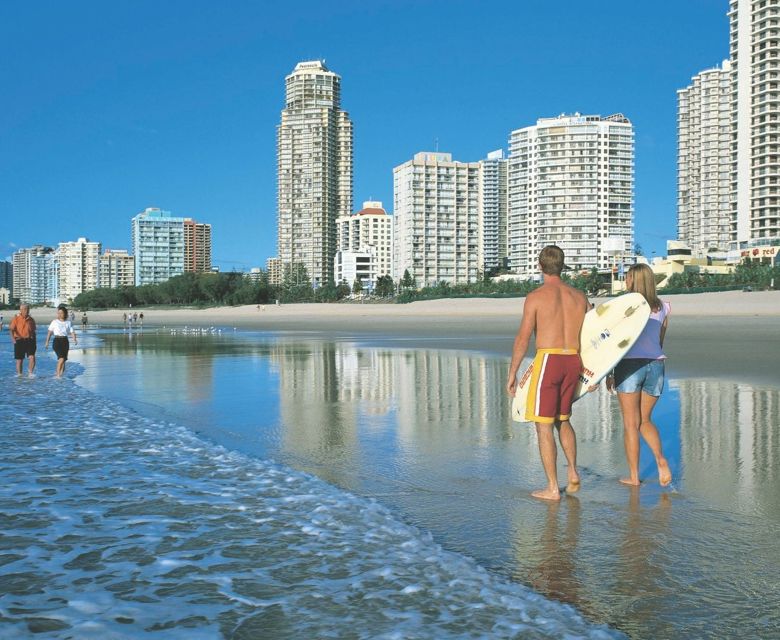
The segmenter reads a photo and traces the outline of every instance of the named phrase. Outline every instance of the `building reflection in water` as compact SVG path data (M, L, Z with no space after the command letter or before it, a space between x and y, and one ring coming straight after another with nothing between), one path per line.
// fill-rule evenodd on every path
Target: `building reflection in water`
M715 621L724 638L774 622L778 615L762 613L772 595L780 559L776 542L780 524L780 391L712 380L671 380L654 413L675 476L676 494L658 487L652 460L643 444L641 471L646 484L633 492L616 481L625 470L622 421L616 399L601 389L575 404L574 416L583 480L582 493L554 505L541 504L527 496L543 479L533 426L512 423L505 389L507 358L452 351L378 348L346 342L258 337L216 341L198 339L185 342L144 335L139 342L107 343L101 354L145 361L132 376L121 366L95 360L87 365L93 382L105 373L113 384L132 385L139 401L149 397L174 413L193 403L206 417L212 405L216 423L229 412L233 441L215 429L209 436L252 455L277 460L359 494L374 497L454 551L460 551L546 595L571 604L594 620L611 623L635 637L710 637ZM763 593L763 605L753 597Z
M703 496L719 507L736 510L757 509L780 517L780 464L780 389L758 389L749 385L717 380L698 380L684 379L671 381L670 387L679 391L680 402L681 442L685 484L688 490Z

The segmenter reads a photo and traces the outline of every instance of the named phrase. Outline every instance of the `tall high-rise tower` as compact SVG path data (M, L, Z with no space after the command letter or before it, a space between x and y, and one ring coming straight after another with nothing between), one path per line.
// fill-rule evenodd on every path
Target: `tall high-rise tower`
M321 61L300 62L286 79L286 101L278 128L278 256L282 266L301 264L305 266L313 284L323 284L333 280L333 261L336 250L336 218L352 213L353 129L348 114L340 109L340 76L328 70Z
M729 246L731 219L731 199L729 174L731 159L730 62L725 60L722 67L705 70L693 77L691 85L678 91L678 237L700 257L715 252L725 252Z
M608 268L612 263L611 253L614 240L621 240L627 254L633 249L633 194L634 140L632 123L620 113L606 117L576 114L539 119L535 125L511 132L508 177L508 246L510 269L529 276L538 272L537 262L540 249L549 244L559 245L566 253L566 264L576 270Z
M780 3L776 0L730 0L731 113L732 117L731 164L731 246L736 249L745 248L751 244L767 244L780 239L780 105L778 89L780 82L780 39L777 26L780 22Z

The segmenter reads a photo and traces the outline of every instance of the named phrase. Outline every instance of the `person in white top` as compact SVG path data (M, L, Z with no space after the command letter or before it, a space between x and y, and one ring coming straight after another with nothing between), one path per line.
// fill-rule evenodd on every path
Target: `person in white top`
M57 318L52 321L49 325L45 343L45 347L47 350L52 335L54 336L53 349L58 359L56 367L56 377L60 378L64 374L65 364L68 358L69 346L68 334L72 335L75 345L79 344L72 323L68 318L68 310L64 305L60 305L57 310Z

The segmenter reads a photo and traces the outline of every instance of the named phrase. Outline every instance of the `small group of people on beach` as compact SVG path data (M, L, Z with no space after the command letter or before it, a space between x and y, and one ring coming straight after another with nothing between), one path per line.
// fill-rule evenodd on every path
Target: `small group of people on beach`
M143 327L144 320L144 316L143 312L141 313L134 312L129 314L127 313L123 313L123 325L127 328L133 328L134 326L138 326Z
M517 387L517 373L534 334L537 351L533 364L534 387L538 392L532 410L538 438L540 455L548 486L532 493L534 497L547 500L559 500L561 493L557 477L557 448L554 435L555 431L568 463L567 493L574 493L580 489L580 478L576 465L577 448L576 436L570 420L573 402L582 366L580 355L580 333L585 316L591 306L583 293L562 281L561 276L564 265L564 253L558 246L550 245L541 250L539 264L543 276L544 284L526 297L521 324L515 339L507 383L507 392L514 397ZM630 475L620 480L624 484L635 486L640 485L639 468L640 435L655 455L661 487L670 485L672 477L668 462L664 456L658 430L652 421L652 411L662 392L664 381L664 360L663 345L671 306L657 298L654 274L648 265L636 264L629 268L626 277L626 290L642 294L651 309L650 318L636 342L607 378L607 389L617 393L623 419L625 451Z
M36 364L37 339L36 334L37 326L35 321L30 314L30 305L23 302L20 306L19 312L12 320L9 326L10 339L14 347L14 357L16 364L16 372L18 376L22 375L24 359L28 361L28 377L34 377ZM69 336L73 337L74 345L79 343L73 326L73 322L65 305L60 305L56 311L56 317L49 324L44 348L47 350L53 336L52 348L57 357L56 371L55 376L59 378L63 376L70 346Z

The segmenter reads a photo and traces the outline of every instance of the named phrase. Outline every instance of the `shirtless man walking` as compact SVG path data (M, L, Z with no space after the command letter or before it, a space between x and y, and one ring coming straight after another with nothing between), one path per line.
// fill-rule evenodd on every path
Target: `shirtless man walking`
M564 262L564 252L558 247L550 244L540 252L539 264L544 280L544 284L526 297L521 325L515 338L506 391L513 397L517 387L517 372L529 346L531 335L535 333L536 353L530 385L526 419L535 422L541 459L547 479L547 487L531 493L534 497L547 500L561 500L557 477L557 448L552 428L557 430L560 443L568 463L568 492L573 493L579 489L580 479L576 469L576 436L570 421L571 407L581 368L579 335L589 304L584 294L563 282L560 277Z

